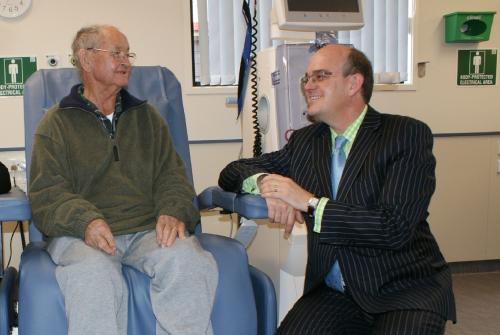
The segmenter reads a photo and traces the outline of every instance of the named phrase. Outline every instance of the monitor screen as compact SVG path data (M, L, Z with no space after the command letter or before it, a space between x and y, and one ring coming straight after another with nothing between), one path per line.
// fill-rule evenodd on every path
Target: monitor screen
M274 0L274 8L277 18L279 29L283 30L298 31L331 31L360 29L363 25L362 0Z
M359 7L357 1L334 0L319 0L315 1L293 0L287 0L288 4L288 11L319 12L359 12Z

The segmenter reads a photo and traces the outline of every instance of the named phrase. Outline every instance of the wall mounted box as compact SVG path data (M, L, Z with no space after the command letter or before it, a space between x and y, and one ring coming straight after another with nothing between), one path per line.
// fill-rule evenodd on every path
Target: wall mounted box
M493 16L497 13L493 11L494 12L455 12L444 15L445 21L445 43L452 43L460 42L464 43L471 43L483 41L487 41L489 38L493 21Z

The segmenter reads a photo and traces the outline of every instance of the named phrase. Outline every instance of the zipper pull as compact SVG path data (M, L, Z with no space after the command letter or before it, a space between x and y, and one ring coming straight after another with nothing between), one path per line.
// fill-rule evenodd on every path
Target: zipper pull
M119 157L118 149L116 145L117 144L113 144L113 149L114 157L115 161L119 161L120 160Z
M116 144L115 139L113 134L110 134L110 138L112 142L113 146L113 152L115 162L120 160L119 156L119 152Z

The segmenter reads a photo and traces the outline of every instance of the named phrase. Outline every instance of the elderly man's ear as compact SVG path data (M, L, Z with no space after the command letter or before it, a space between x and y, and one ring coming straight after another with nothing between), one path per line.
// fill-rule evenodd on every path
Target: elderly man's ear
M78 52L80 64L83 71L89 72L91 68L91 60L90 62L91 53L84 49L80 49Z

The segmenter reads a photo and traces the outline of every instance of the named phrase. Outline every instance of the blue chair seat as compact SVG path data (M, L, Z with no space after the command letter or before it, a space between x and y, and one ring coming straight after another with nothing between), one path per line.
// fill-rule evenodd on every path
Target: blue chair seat
M253 288L248 266L246 253L241 244L233 239L209 234L202 234L198 236L202 246L214 256L220 272L218 286L211 319L215 334L257 334L257 313ZM64 300L55 277L55 270L56 266L45 249L45 242L31 242L23 253L20 272L19 311L19 321L22 334L50 334L55 335L67 333L67 322L65 312ZM149 292L150 280L146 275L128 266L123 266L123 273L129 288L129 307L128 334L155 334L155 319L152 311ZM263 273L253 270L254 274L252 279L260 284L269 285L268 277L259 278Z

